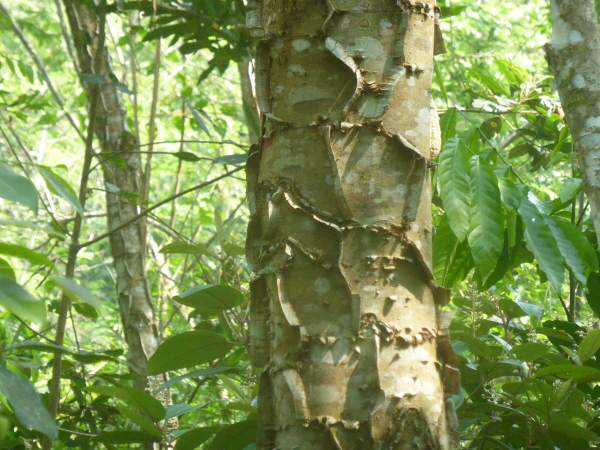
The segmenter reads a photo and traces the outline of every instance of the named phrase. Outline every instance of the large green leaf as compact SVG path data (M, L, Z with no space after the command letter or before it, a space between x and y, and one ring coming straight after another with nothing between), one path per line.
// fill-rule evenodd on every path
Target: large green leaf
M45 302L36 298L28 292L13 279L3 274L0 274L0 306L23 319L31 321L40 325L44 324L46 320L47 311Z
M161 403L152 396L147 393L130 387L98 386L92 386L87 388L88 391L102 395L106 395L111 397L115 397L124 401L129 405L134 407L151 419L156 422L163 420L166 414L165 410Z
M504 177L498 177L498 183L503 203L509 208L515 209L515 212L519 208L521 200L521 193L518 188L513 182L508 179Z
M235 423L223 429L217 434L209 447L209 450L244 450L246 446L256 442L257 432L257 424L256 420L248 420L236 423Z
M528 248L534 254L537 263L541 269L546 275L557 291L560 291L564 280L564 268L563 259L552 231L543 216L534 204L527 198L523 197L519 209L525 225L525 236Z
M175 450L192 450L198 447L205 442L222 429L222 426L212 426L193 429L188 431L184 434L180 435L175 446Z
M161 344L148 362L147 371L149 375L154 375L173 370L192 367L204 363L210 362L227 354L234 347L221 334L203 330L197 330L183 333L170 337Z
M583 262L577 249L569 238L565 234L562 227L558 225L554 218L547 215L543 215L546 222L552 231L564 260L567 265L571 270L575 278L585 287L587 282L587 277ZM583 238L587 240L584 235Z
M120 411L123 416L130 420L137 425L143 430L159 438L162 437L162 433L153 421L145 415L139 413L123 406L117 405L117 409Z
M467 241L459 242L450 227L446 216L443 216L440 224L436 231L433 242L433 272L438 284L444 287L451 288L457 283L465 279L467 275L474 265L469 247Z
M77 283L75 280L62 277L55 276L51 278L71 300L75 301L79 299L96 308L100 308L101 304L100 300L85 288Z
M535 373L534 378L539 378L551 375L567 379L571 379L582 382L600 381L600 370L591 367L572 364L560 364L550 366L540 369Z
M44 166L40 166L39 169L42 176L51 192L60 197L73 207L80 215L83 215L83 209L74 190L69 183L55 173L48 167Z
M5 397L10 403L19 421L26 427L46 434L49 438L54 439L57 437L57 425L44 405L43 405L39 395L30 382L1 366L0 367L0 389Z
M174 297L174 300L185 305L196 309L201 314L207 316L213 316L218 314L223 311L239 305L244 301L244 297L242 293L233 287L220 285L201 285L187 290Z
M471 182L472 196L470 228L468 239L474 261L479 265L484 279L492 272L502 251L504 242L504 223L502 215L502 206L498 181L495 174L480 156L476 155L471 159Z
M7 167L0 163L0 197L13 202L19 203L27 207L37 214L38 208L38 193L33 183L26 178L10 171Z
M192 244L186 242L178 241L166 245L162 247L159 251L159 253L168 254L199 254L210 255L211 253L204 245Z
M51 267L54 267L54 263L44 254L40 252L35 251L19 245L0 242L0 254L6 255L18 258L23 259L34 265L39 265Z
M587 335L583 339L579 345L578 350L578 354L582 362L586 361L596 354L600 348L600 330L594 330Z
M444 145L438 159L438 178L440 186L440 193L445 211L448 217L450 227L459 241L463 241L467 235L469 229L470 217L471 191L469 161L468 150L459 138L454 137L448 140Z
M552 216L553 219L563 231L565 235L572 243L575 247L584 265L592 271L596 272L600 269L597 255L590 242L582 231L575 225L563 217L557 216Z

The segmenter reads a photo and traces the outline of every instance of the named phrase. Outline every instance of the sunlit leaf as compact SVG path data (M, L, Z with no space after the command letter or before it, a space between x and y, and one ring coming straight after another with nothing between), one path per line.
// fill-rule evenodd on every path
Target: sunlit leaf
M469 158L467 150L461 140L457 138L451 138L444 145L438 159L438 178L440 186L440 193L450 226L455 235L459 241L463 241L467 235L469 228L470 218L471 192Z
M224 427L218 425L216 426L212 426L193 429L179 436L179 437L175 446L175 450L191 450L195 449L207 441Z
M59 176L54 173L49 167L40 166L39 169L42 176L51 192L60 197L73 207L80 215L83 215L83 209L75 192L69 183Z
M0 164L0 198L21 204L27 207L37 214L38 208L38 203L39 199L37 190L32 182L20 175L15 174L2 164Z
M590 332L587 336L585 336L579 345L578 350L578 354L582 362L586 361L596 354L600 348L600 330L595 330Z
M544 214L544 219L549 226L557 242L559 250L563 257L567 265L571 270L575 278L584 286L587 284L587 277L581 256L573 243L565 234L562 227L558 225L554 218ZM583 240L587 241L584 235Z
M523 197L519 209L525 225L525 235L527 246L535 256L537 264L542 269L557 291L560 291L564 280L564 268L563 259L552 231L535 205L527 198Z
M29 249L20 245L4 243L5 242L0 242L0 254L14 257L26 260L30 263L34 265L39 265L51 267L54 267L54 263L43 253L32 250Z
M36 298L28 292L13 279L3 274L0 274L0 306L23 319L39 324L40 326L44 324L46 320L47 311L45 302Z
M502 215L502 207L497 178L494 173L480 156L474 156L471 161L472 166L471 173L471 187L472 195L470 229L468 239L474 261L480 266L484 279L492 272L502 251L504 243L504 221Z
M100 308L101 304L100 300L85 288L77 283L75 280L57 276L53 276L52 279L70 299L75 301L80 300L87 303L95 308Z

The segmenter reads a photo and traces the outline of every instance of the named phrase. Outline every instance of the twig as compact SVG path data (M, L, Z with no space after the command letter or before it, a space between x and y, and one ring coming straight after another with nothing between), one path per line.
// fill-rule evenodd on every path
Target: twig
M159 202L116 227L110 231L102 234L91 240L83 243L79 245L79 249L89 246L104 239L109 236L143 217L150 212L167 203L179 197L212 184L232 174L245 169L245 167L237 167L237 168L206 182L200 184L171 196Z

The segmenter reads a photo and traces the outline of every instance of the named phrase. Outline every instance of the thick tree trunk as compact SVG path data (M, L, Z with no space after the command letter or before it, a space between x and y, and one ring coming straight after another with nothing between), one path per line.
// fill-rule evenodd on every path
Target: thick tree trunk
M131 133L127 131L126 111L121 101L121 95L109 80L108 75L112 73L109 55L105 47L100 74L108 82L100 85L100 101L98 106L96 134L100 142L103 154L97 155L104 160L103 169L106 193L108 229L114 229L138 214L138 208L133 201L135 195L141 195L141 182L142 164L137 142ZM147 382L145 374L148 359L158 347L159 339L154 317L154 309L147 282L141 232L139 222L135 222L110 235L110 244L116 276L118 300L125 337L129 350L128 359L131 371L140 377L137 388L146 389ZM82 74L93 74L94 42L97 37L97 17L89 8L76 0L63 0L76 49L79 67ZM84 83L85 88L89 87L89 83Z
M597 236L600 243L600 66L600 39L594 0L550 0L553 26L551 40L546 46L546 56L550 70L554 75L566 119L569 125L575 149L578 153Z
M453 404L445 401L445 394L457 392L457 372L447 334L447 316L438 310L447 300L448 293L435 285L431 271L430 109L434 38L435 0L420 2L412 0L264 0L260 8L249 13L247 23L254 35L262 37L257 54L257 98L265 123L259 143L251 149L247 168L249 201L252 214L248 232L247 257L257 277L251 284L251 357L260 374L258 449L301 450L448 449L456 446L448 422L454 422Z

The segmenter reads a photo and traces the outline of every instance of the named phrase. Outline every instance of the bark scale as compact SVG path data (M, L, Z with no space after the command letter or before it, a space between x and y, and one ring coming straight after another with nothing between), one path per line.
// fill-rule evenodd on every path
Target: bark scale
M100 99L97 110L97 126L94 131L100 142L102 152L96 156L106 161L102 164L106 194L108 229L113 230L139 213L132 196L141 196L141 185L142 163L136 138L127 129L126 111L121 100L121 95L109 78L112 71L108 50L104 47L103 63L99 74L107 81L100 85ZM109 236L116 277L118 301L125 339L129 348L128 361L131 371L141 378L135 385L140 389L147 389L146 371L147 361L159 345L159 337L154 316L154 309L147 281L141 228L138 220ZM80 74L93 74L94 42L98 34L96 14L78 0L63 0L76 51ZM84 83L84 87L89 91L89 83Z
M436 5L433 1L401 0L264 0L246 19L253 34L262 38L257 51L257 100L264 119L261 139L250 151L247 170L250 217L246 254L256 277L251 284L250 352L253 364L260 371L258 450L455 449L453 404L445 398L459 389L455 357L446 332L450 316L440 311L449 293L435 285L431 270L431 199L430 177L431 145L430 115Z
M553 27L551 40L545 47L549 68L554 77L574 145L578 154L597 237L600 243L600 37L594 0L550 0Z

